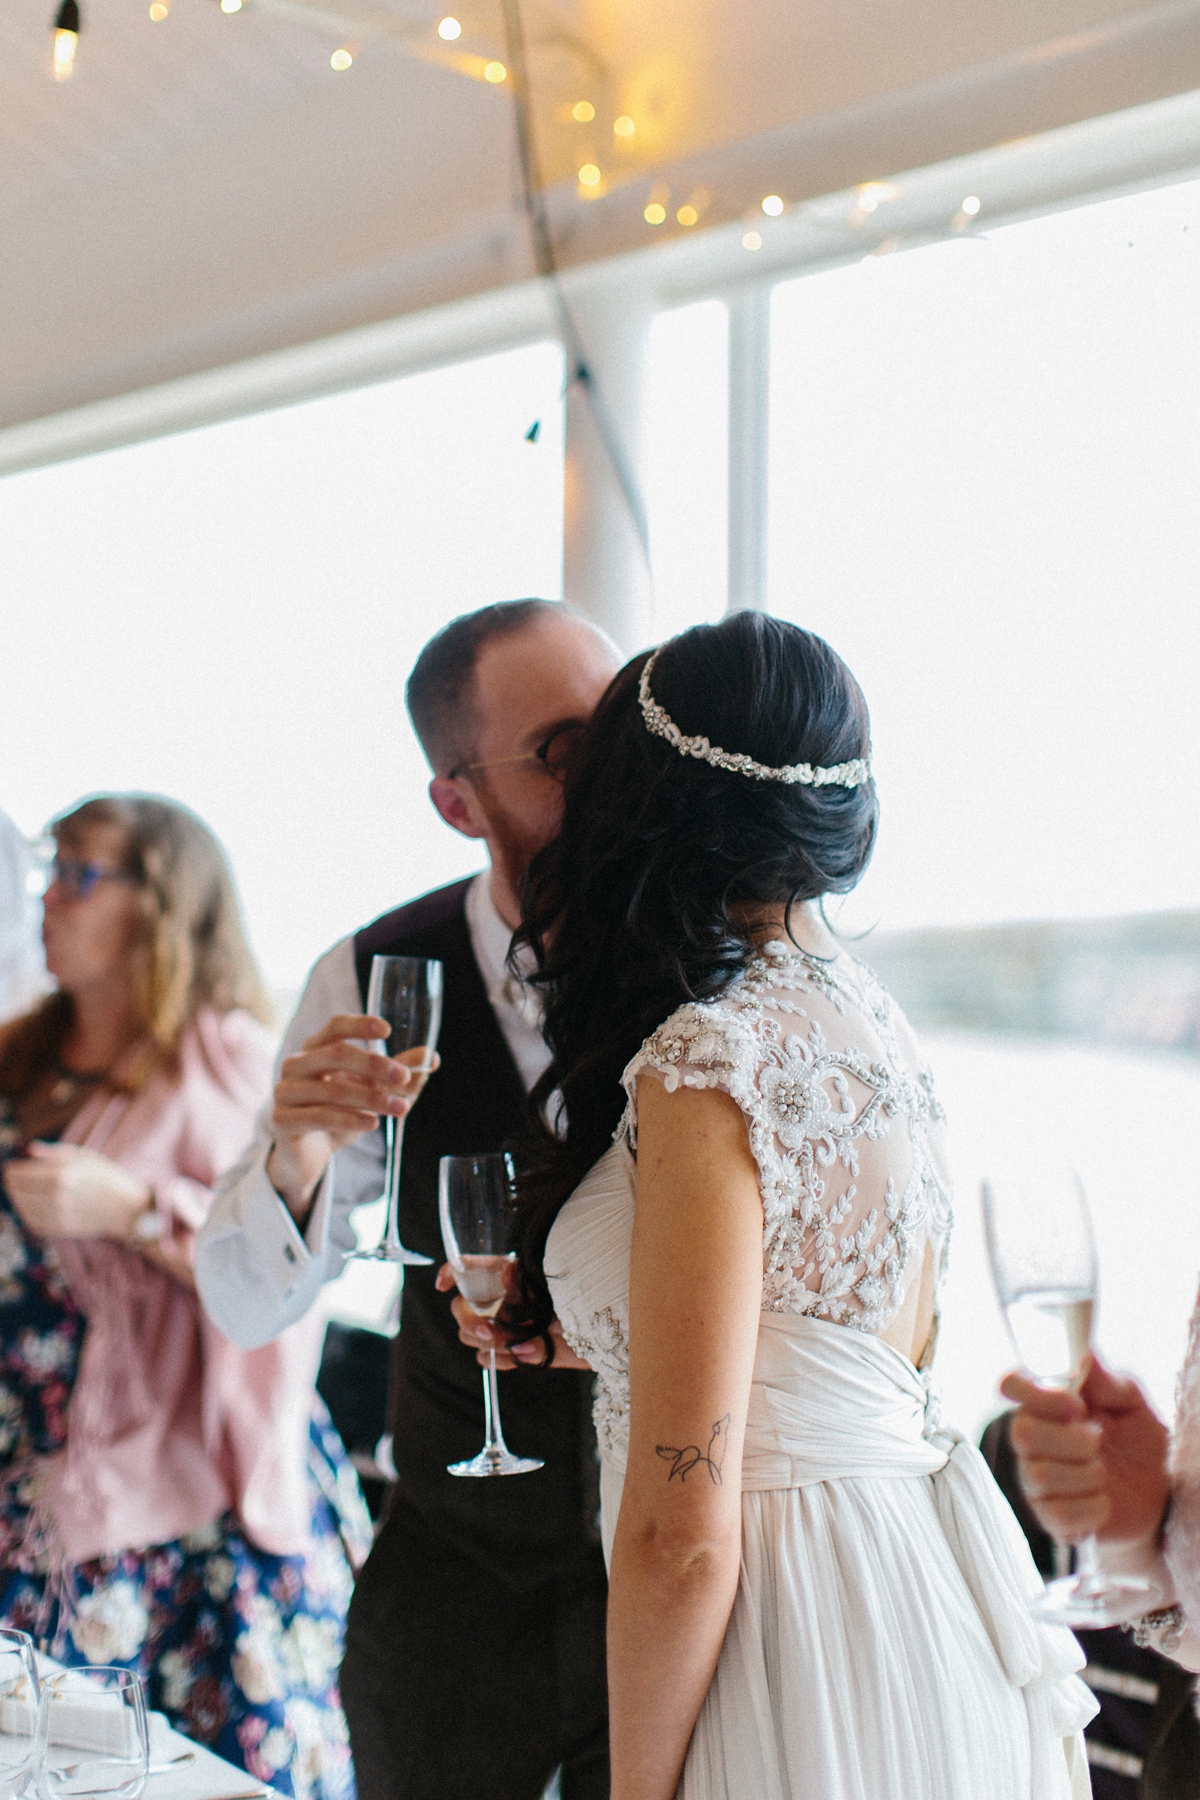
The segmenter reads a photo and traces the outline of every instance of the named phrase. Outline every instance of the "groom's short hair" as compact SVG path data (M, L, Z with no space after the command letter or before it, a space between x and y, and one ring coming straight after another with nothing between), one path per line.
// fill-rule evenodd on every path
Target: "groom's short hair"
M512 634L549 613L579 615L565 604L532 597L492 604L452 620L425 645L409 677L406 688L406 704L416 734L434 774L445 775L457 764L470 759L475 728L472 688L479 655L487 643Z

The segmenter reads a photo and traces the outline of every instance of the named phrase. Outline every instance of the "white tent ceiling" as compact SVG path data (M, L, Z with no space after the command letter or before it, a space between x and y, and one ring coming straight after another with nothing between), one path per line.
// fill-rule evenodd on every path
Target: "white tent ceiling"
M49 79L50 0L0 0L0 427L519 282L533 270L514 149L512 86L477 79L487 58L510 61L501 0L449 0L464 29L456 45L438 40L439 5L416 0L252 0L230 17L212 0L171 0L168 18L152 23L145 0L86 0L76 76L63 84ZM568 268L688 233L674 215L688 201L700 215L691 237L745 215L771 190L793 201L1200 86L1199 0L1003 0L543 0L523 0L532 111L559 259ZM590 197L574 176L590 160L604 177ZM656 196L666 203L666 224L648 226L642 210ZM351 42L354 66L334 74L329 53ZM597 108L593 123L576 123L569 107L582 98ZM631 139L612 135L618 114L635 121Z

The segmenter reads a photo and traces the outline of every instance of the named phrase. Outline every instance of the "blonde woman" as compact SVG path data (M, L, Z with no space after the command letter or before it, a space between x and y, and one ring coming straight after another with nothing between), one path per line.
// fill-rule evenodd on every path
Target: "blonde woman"
M0 1222L0 1613L70 1664L123 1662L146 1676L150 1700L183 1729L286 1793L340 1800L354 1791L335 1679L354 1561L369 1545L369 1527L346 1455L313 1393L321 1326L306 1321L259 1351L239 1351L205 1319L191 1279L191 1250L218 1175L240 1153L271 1083L272 1048L264 993L245 939L228 864L212 833L183 807L145 796L94 797L59 819L43 926L48 967L59 987L39 1008L0 1030L0 1098L8 1146Z

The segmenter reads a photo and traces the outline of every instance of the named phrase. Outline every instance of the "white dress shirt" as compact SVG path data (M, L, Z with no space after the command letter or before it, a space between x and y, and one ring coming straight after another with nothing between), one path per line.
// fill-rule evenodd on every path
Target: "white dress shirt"
M195 1277L203 1305L220 1330L243 1349L267 1343L309 1311L324 1284L337 1278L357 1242L350 1215L357 1206L378 1199L384 1182L383 1132L377 1128L334 1156L317 1189L306 1229L302 1233L265 1172L274 1136L269 1102L258 1119L253 1139L242 1158L222 1179L196 1247ZM468 889L465 910L472 947L494 1012L528 1091L548 1064L549 1053L541 1037L537 999L505 967L511 933L496 910L485 870ZM276 1068L335 1015L362 1012L352 935L335 944L314 966L281 1046Z

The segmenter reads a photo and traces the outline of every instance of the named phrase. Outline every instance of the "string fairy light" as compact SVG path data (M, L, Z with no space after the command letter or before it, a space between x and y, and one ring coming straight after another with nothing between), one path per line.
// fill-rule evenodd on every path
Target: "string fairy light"
M659 226L665 222L667 215L666 208L660 201L651 201L644 207L643 216L645 222L653 226Z
M148 10L148 15L153 22L161 22L167 18L169 13L169 7L165 0L152 0Z
M81 26L80 12L78 0L61 0L54 20L52 58L52 72L55 79L61 81L69 79L75 70L77 49Z
M439 38L448 42L455 41L461 36L462 27L459 21L452 16L445 16L440 21L437 28Z
M503 84L507 78L508 72L505 64L497 60L487 62L483 72L485 81L493 85Z
M579 100L571 109L571 116L577 123L589 123L595 119L595 106L588 100Z
M769 194L761 200L761 209L764 215L774 218L781 216L785 209L785 203L781 196L774 194Z
M330 67L336 72L342 72L347 70L353 65L354 57L352 50L344 45L335 50L330 57Z

